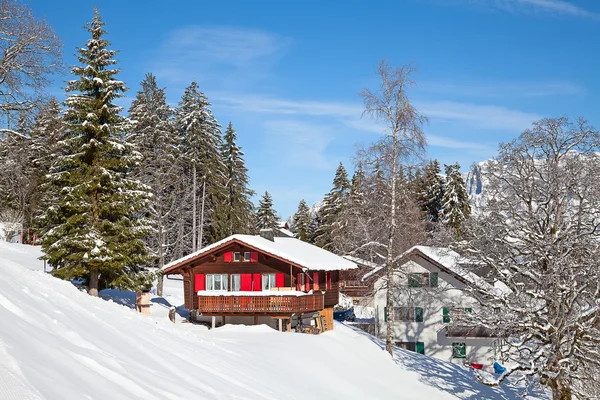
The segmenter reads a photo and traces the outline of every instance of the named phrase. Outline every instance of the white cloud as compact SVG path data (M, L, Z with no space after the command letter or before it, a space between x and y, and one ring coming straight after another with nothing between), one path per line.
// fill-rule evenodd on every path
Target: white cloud
M291 39L275 34L259 30L236 27L222 27L188 26L170 32L160 46L160 52L161 56L156 58L156 64L153 68L158 76L170 82L181 83L190 81L199 77L224 80L228 77L230 81L247 80L258 77L264 77L270 67L285 48L291 43Z
M428 145L435 147L439 147L443 148L454 149L469 150L487 152L493 151L496 149L494 147L486 144L476 142L455 140L446 137L429 134L427 134Z
M481 98L516 97L536 97L582 95L586 94L586 89L582 86L577 84L565 81L531 82L487 82L483 81L479 82L431 82L426 82L420 83L418 87L419 91L428 93L445 94L456 96L473 97Z
M576 17L591 18L598 19L600 15L596 13L574 4L572 2L561 0L459 0L458 3L469 4L473 4L512 13L539 14Z

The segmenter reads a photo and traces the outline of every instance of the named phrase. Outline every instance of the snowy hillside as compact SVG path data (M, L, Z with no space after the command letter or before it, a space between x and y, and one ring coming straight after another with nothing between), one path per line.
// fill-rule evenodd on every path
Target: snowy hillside
M335 330L319 336L278 332L264 326L226 326L212 330L196 325L169 322L165 316L169 301L176 301L181 295L177 284L166 289L176 291L164 298L153 298L152 317L144 316L115 302L91 297L68 283L42 273L43 263L36 258L41 254L37 248L0 241L0 399L286 399L326 398L333 399L512 399L516 397L501 390L489 388L477 383L470 371L458 366L399 350L394 361L370 337L339 324ZM109 291L103 294L109 296L119 292Z

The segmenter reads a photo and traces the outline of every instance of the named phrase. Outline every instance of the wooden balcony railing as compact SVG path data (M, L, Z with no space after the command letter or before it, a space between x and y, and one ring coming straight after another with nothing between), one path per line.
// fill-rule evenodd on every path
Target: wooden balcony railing
M212 313L241 314L245 313L258 314L286 314L310 312L322 310L324 307L324 294L308 294L299 296L225 296L198 296L198 311L201 313Z

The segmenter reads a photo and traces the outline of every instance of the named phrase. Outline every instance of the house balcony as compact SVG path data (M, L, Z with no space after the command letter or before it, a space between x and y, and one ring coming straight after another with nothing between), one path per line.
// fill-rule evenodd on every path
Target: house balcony
M319 293L315 294L292 291L284 292L271 291L257 292L215 292L205 291L198 293L198 312L203 314L232 315L285 315L298 314L319 311L324 309L324 293Z

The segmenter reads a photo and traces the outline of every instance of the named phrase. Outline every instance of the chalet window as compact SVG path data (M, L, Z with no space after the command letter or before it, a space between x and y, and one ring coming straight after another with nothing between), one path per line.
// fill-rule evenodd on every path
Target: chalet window
M233 261L236 262L240 262L241 260L241 256L240 252L234 252L233 255Z
M394 344L398 347L411 351L416 352L420 354L424 354L424 342L397 342Z
M251 257L250 252L244 252L244 262L249 262L251 261Z
M423 322L423 308L419 307L394 307L394 320L398 321L417 322Z
M228 274L206 274L206 281L205 290L210 291L228 291Z
M231 290L234 291L240 291L241 289L241 278L240 274L232 274L231 277Z
M452 357L454 358L465 359L466 357L466 344L463 342L453 342L452 345Z
M443 323L450 323L452 318L456 320L460 320L460 317L461 313L466 312L472 312L472 308L453 308L451 309L447 307L444 307L442 311Z
M412 273L408 274L408 285L411 287L438 287L438 272L433 272L431 273Z
M271 288L275 288L276 286L276 274L262 274L262 290L265 291L271 290Z

